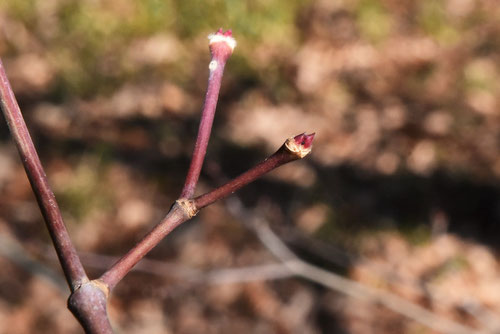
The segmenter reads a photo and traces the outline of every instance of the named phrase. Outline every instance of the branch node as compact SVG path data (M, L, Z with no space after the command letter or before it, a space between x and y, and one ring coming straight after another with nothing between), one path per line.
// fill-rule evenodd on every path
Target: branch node
M97 282L97 280L93 280L82 285L69 296L68 303L68 307L73 314L78 320L84 329L86 333L99 334L112 334L113 332L107 314L107 300L109 292L107 288L102 282Z
M89 283L91 281L86 277L85 277L80 280L79 280L72 282L73 291L75 291L79 289L79 288L85 284Z
M95 286L105 294L107 300L108 297L109 299L110 290L109 286L104 282L99 279L95 279L89 282L93 285Z
M194 217L198 212L199 211L196 206L194 201L189 199L183 198L176 200L176 202L178 205L184 212L187 217L190 218Z

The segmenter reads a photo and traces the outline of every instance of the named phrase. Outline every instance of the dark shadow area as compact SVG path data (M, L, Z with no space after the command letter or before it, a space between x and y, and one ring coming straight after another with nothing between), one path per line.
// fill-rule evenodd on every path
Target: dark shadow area
M388 222L398 228L403 229L421 224L431 224L435 214L440 213L447 222L449 232L457 234L466 239L472 239L496 248L500 246L497 236L500 231L500 187L493 181L489 183L481 182L464 175L452 174L444 170L435 171L428 178L408 173L398 173L392 176L377 175L347 165L336 168L323 168L316 165L320 182L315 187L314 192L319 193L318 197L326 199L329 204L338 207L341 216L350 229L356 230L386 228L392 226L383 226ZM339 205L337 198L342 199Z

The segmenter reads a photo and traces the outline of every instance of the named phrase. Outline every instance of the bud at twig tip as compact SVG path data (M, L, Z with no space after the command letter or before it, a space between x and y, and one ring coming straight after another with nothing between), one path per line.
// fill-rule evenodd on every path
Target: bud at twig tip
M286 148L291 152L296 155L300 158L302 158L309 154L312 148L312 144L315 134L315 133L308 134L303 133L288 139L285 143Z
M221 27L216 33L211 34L208 36L210 49L213 55L218 53L227 54L227 58L231 54L236 46L236 40L232 36L232 32L230 28L225 33ZM217 49L228 49L226 50L215 50Z
M315 133L312 133L308 135L304 135L304 137L301 142L301 143L306 149L311 147L312 145L313 140L315 136Z

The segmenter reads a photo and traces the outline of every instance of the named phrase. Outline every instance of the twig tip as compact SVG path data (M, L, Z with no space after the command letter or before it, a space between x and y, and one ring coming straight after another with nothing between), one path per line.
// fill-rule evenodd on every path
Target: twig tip
M290 138L285 142L285 147L291 152L296 155L300 158L302 158L309 154L312 148L312 143L316 133L307 134L303 133Z
M228 29L225 33L221 27L216 33L213 33L208 36L210 49L213 54L220 53L227 54L227 57L232 54L233 51L237 44L235 40L232 35L232 29ZM222 48L224 50L218 50Z

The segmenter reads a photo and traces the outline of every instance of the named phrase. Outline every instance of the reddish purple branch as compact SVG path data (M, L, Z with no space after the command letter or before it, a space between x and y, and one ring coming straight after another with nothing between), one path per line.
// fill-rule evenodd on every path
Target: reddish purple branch
M224 33L221 28L216 34L209 36L210 42L211 61L209 65L210 74L209 72L208 86L199 127L198 134L190 166L180 198L191 198L194 194L195 188L201 171L211 131L224 69L225 65L235 46L235 40L232 38L231 29Z
M311 148L315 133L309 135L303 134L298 135L290 139L273 154L268 158L251 169L220 187L210 192L195 198L194 203L198 211L216 201L226 197L246 185L254 181L274 169L289 162L299 159L308 154ZM297 150L293 150L290 146L292 142Z
M106 284L109 290L113 289L116 284L149 252L153 248L167 235L176 227L192 217L187 213L178 201L172 208L165 218L157 225L139 242L127 253L99 278L99 280Z
M44 218L66 278L73 292L84 283L88 281L87 276L75 250L63 221L59 208L54 195L50 187L46 176L32 141L15 97L5 72L2 62L0 61L0 100L1 108L8 124L11 134L16 145L28 177Z

